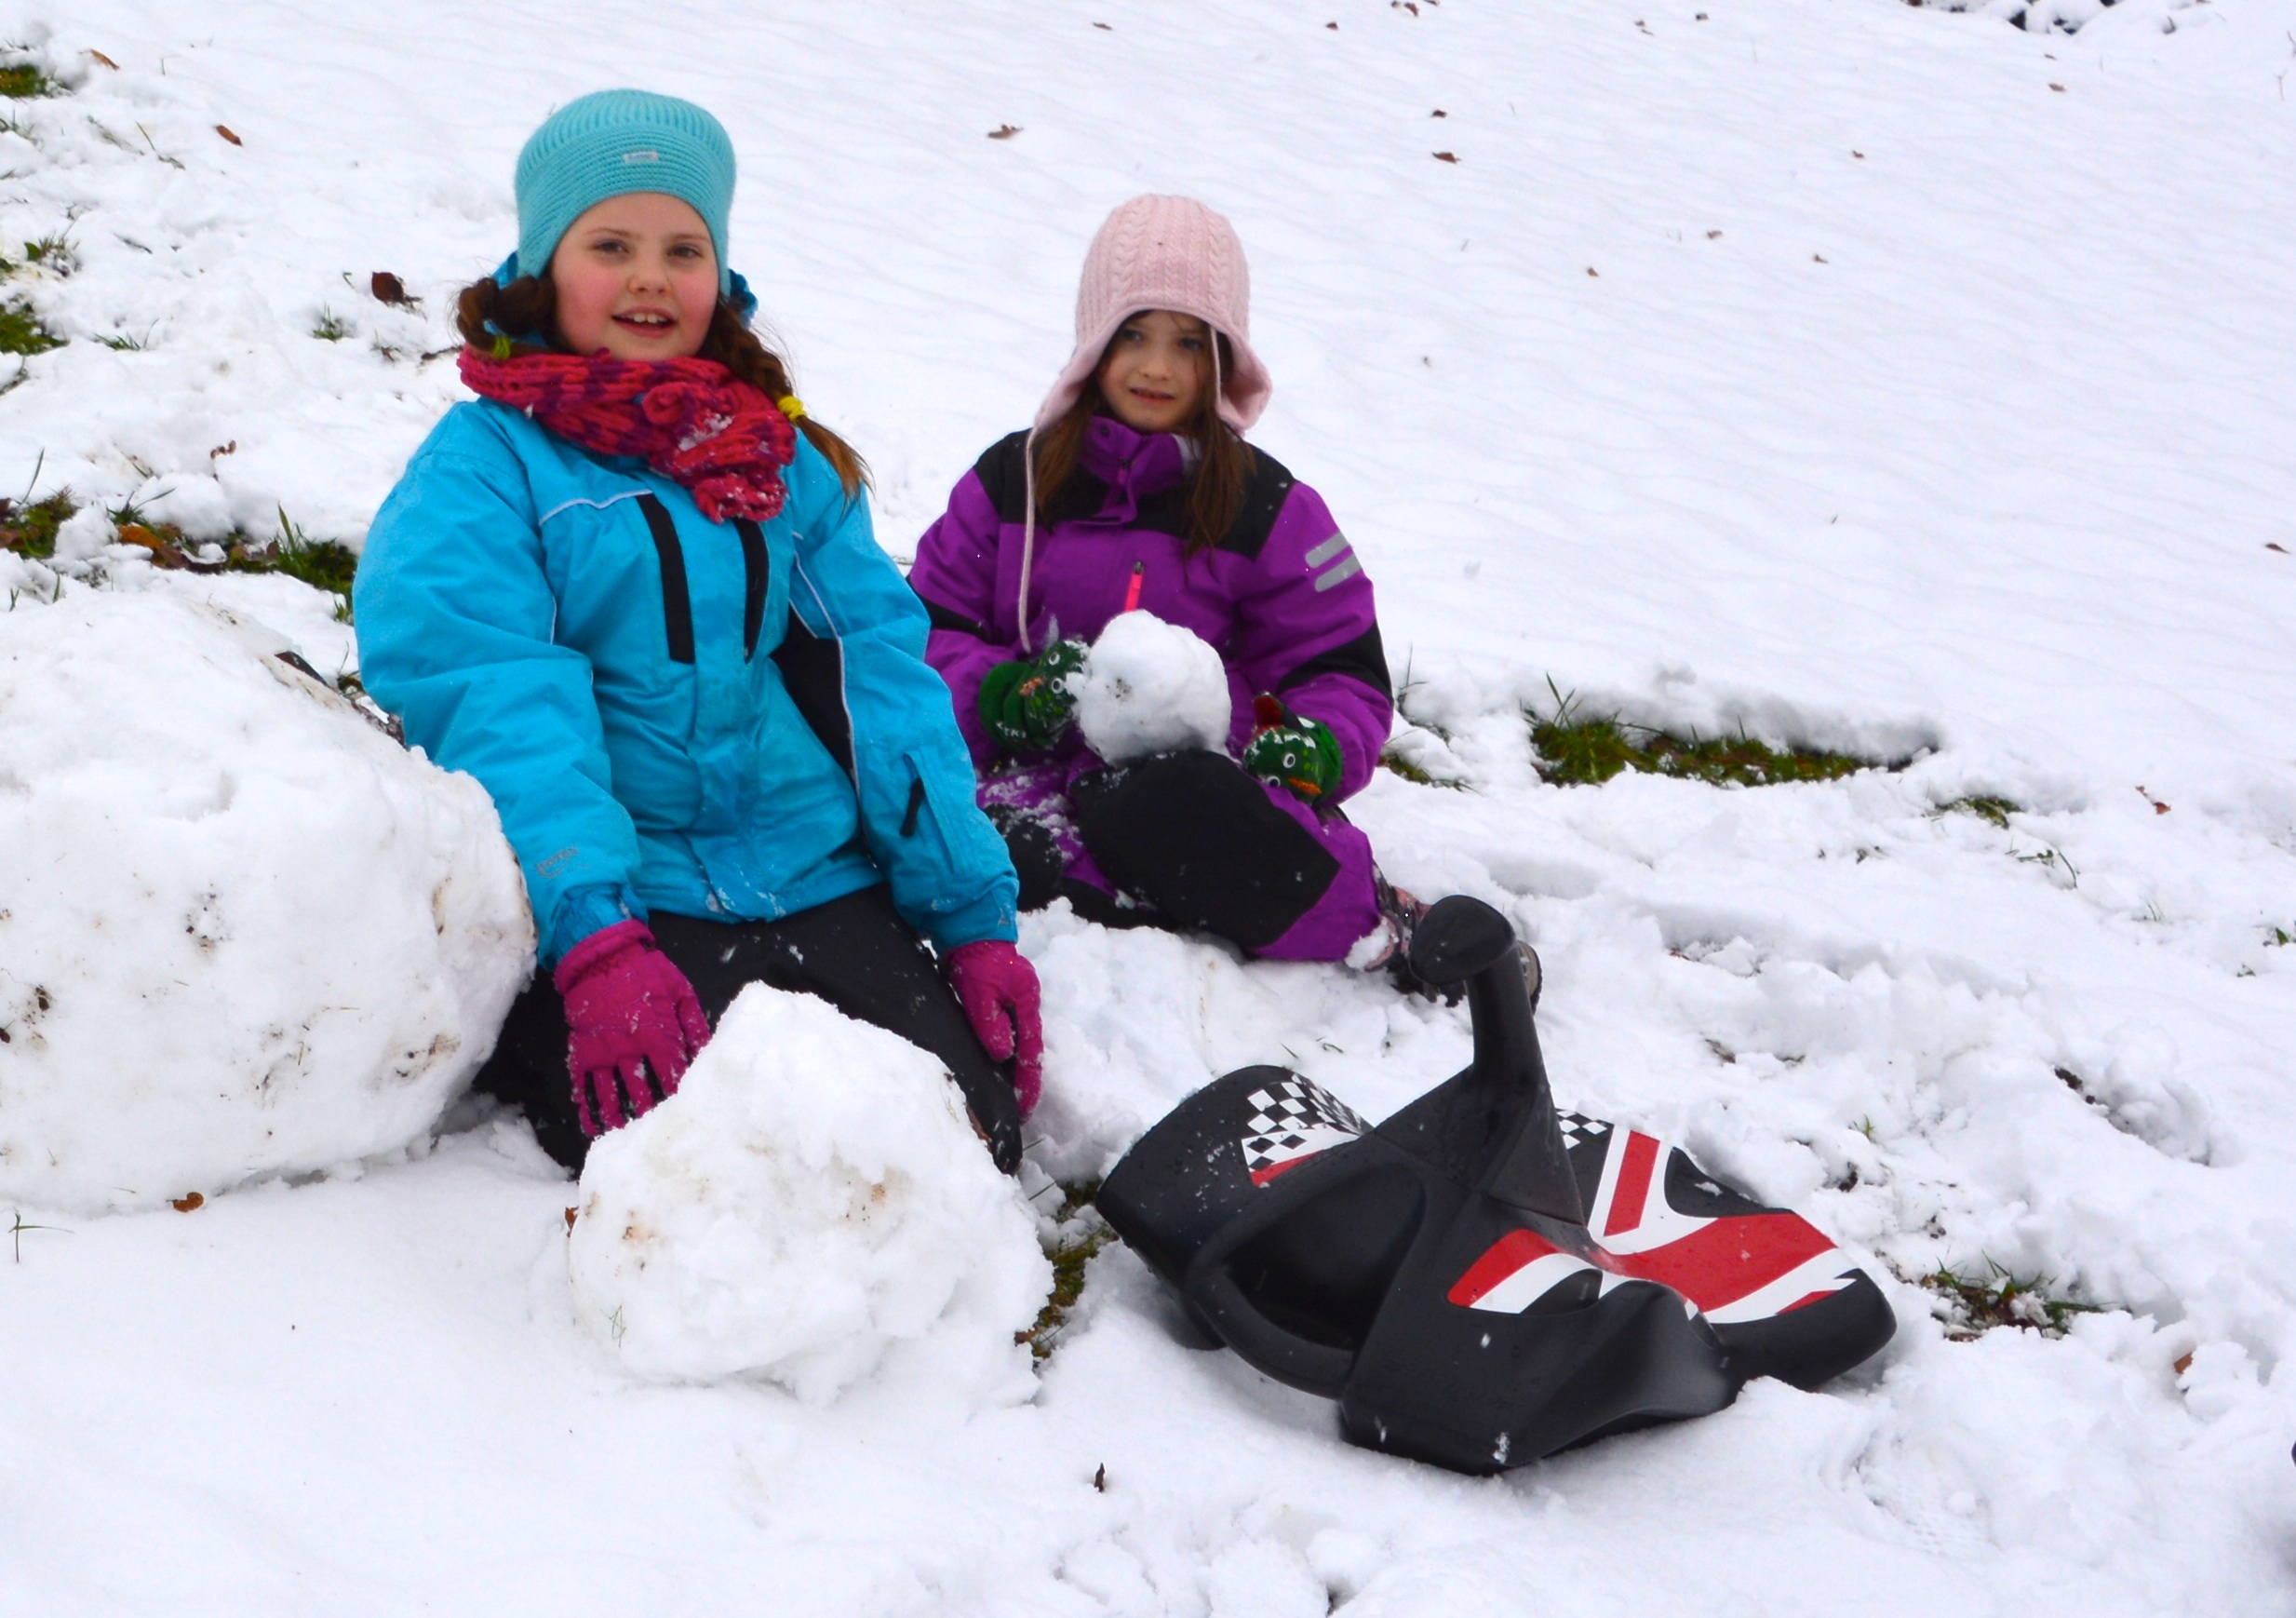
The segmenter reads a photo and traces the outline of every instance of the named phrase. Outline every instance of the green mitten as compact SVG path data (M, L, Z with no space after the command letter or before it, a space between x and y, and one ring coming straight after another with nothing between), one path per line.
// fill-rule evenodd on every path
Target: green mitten
M1047 749L1058 742L1070 721L1075 701L1068 678L1082 667L1087 648L1083 641L1072 639L1056 641L1035 660L1011 660L993 666L982 679L977 709L985 728L1007 751L1018 753Z
M1295 714L1278 697L1263 694L1254 698L1255 728L1243 754L1243 767L1253 775L1284 787L1305 802L1316 802L1338 788L1344 762L1335 735L1323 722Z

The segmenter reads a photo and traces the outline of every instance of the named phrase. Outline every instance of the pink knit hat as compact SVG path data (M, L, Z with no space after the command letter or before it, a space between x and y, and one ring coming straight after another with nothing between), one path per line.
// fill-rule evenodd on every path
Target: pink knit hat
M1241 242L1228 220L1190 197L1144 195L1119 207L1102 225L1088 251L1080 284L1076 317L1077 347L1037 415L1036 427L1047 427L1068 409L1090 384L1105 349L1125 319L1144 310L1161 309L1194 316L1229 340L1234 369L1220 377L1219 416L1240 433L1256 422L1272 390L1271 379L1248 342L1249 274Z

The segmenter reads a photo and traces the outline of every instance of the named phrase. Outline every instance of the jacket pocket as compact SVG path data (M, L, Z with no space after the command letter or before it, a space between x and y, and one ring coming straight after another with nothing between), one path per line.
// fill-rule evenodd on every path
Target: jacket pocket
M947 768L936 768L932 756L913 750L904 755L908 783L896 844L902 855L938 870L926 903L939 914L979 900L982 886L1008 869L1010 861L1004 843L973 801L970 769L956 776Z

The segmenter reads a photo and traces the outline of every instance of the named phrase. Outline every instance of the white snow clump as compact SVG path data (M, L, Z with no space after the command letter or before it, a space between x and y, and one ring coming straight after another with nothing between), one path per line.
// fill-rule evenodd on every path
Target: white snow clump
M385 736L331 689L277 659L283 640L218 610L166 597L86 591L48 607L0 613L0 1197L81 1214L151 1206L274 1172L310 1172L405 1146L428 1128L485 1055L530 964L532 931L517 867L488 796L470 777L444 773Z
M747 1376L778 1382L809 1403L826 1404L858 1381L915 1379L964 1398L1010 1402L1032 1389L1028 1353L1014 1337L1034 1322L1053 1276L1014 1181L998 1171L966 1119L960 1095L939 1060L891 1032L849 1018L819 999L753 983L732 1005L673 1098L591 1147L567 1253L576 1315L628 1371L649 1380L699 1382Z
M1234 709L1227 672L1215 650L1188 628L1167 623L1142 610L1112 618L1092 648L1080 673L1075 716L1087 744L1103 759L1117 765L1162 752L1188 749L1225 752Z

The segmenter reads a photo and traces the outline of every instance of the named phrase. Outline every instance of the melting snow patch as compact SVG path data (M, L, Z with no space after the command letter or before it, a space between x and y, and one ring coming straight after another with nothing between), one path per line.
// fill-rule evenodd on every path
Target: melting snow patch
M1191 631L1138 610L1111 619L1090 652L1081 674L1076 714L1085 740L1104 760L1121 764L1162 752L1188 749L1224 751L1234 710L1226 673L1216 651Z
M818 1405L879 1371L984 1400L1024 1396L1033 1384L1027 1351L1014 1341L1041 1308L1053 1278L1015 1183L993 1167L941 1062L892 1033L847 1018L818 999L753 984L732 1005L674 1098L594 1146L582 1179L580 1210L568 1245L576 1315L631 1373L663 1382L763 1377Z
M155 596L84 595L0 619L0 1195L78 1212L144 1207L272 1172L306 1172L402 1147L428 1128L486 1052L530 964L531 930L518 877L489 798L469 777L445 774L385 738L329 688L275 658L286 642L219 611Z

